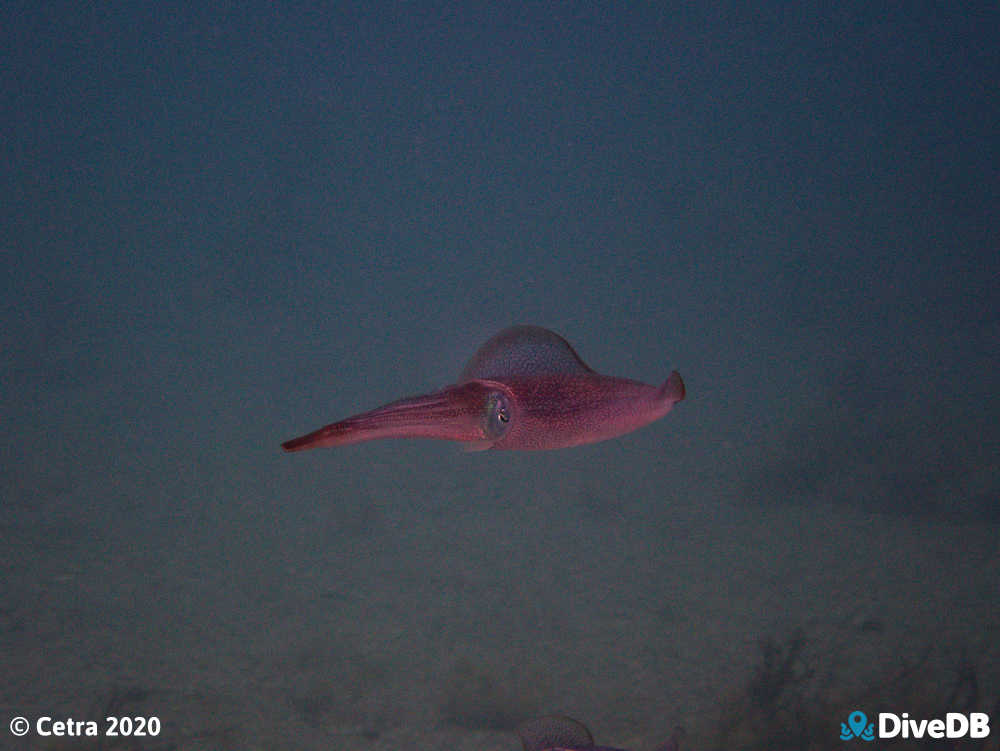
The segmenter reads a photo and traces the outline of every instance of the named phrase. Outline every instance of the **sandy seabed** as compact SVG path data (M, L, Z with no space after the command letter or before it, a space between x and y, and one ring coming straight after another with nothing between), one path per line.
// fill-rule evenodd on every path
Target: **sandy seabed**
M150 739L5 738L4 747L50 749L441 749L500 751L520 748L511 727L534 714L565 713L587 722L599 742L644 751L666 740L675 724L687 729L686 748L763 748L760 733L788 733L788 748L803 746L794 723L817 722L815 748L837 748L839 723L855 701L895 712L950 711L955 704L989 711L1000 695L996 582L1000 580L997 528L986 524L885 514L821 504L746 504L729 488L706 477L671 486L661 477L578 471L534 479L529 471L496 480L496 459L484 471L404 476L384 464L351 488L331 487L329 474L292 489L250 477L213 487L164 481L141 501L142 483L113 492L115 513L82 502L98 488L51 488L16 507L5 522L3 604L0 610L4 714L100 720L104 715L159 716L164 730Z

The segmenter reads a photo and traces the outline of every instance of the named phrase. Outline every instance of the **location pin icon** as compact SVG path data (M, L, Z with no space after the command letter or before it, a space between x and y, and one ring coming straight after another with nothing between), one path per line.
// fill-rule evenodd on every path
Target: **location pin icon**
M867 724L866 716L863 712L855 710L848 716L848 723L856 738L861 736Z

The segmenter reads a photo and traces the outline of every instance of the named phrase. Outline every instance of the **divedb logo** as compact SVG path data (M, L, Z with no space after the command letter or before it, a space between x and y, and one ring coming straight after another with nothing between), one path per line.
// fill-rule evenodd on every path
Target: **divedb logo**
M867 716L859 710L854 710L849 714L846 722L841 722L840 740L847 741L858 739L870 742L877 737L881 739L919 739L926 738L939 739L944 738L953 739L966 738L979 739L987 737L990 732L988 715L984 713L966 713L948 712L944 718L926 719L912 719L907 712L896 714L887 712L879 713L877 724L877 736L875 730L875 723L869 722Z

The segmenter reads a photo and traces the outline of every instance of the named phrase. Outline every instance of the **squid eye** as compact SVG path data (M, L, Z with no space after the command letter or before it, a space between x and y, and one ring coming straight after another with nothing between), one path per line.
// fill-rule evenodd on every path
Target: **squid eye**
M492 440L498 439L504 435L508 429L511 418L509 405L507 396L503 392L495 391L489 394L486 405L486 419L484 429L486 437Z

